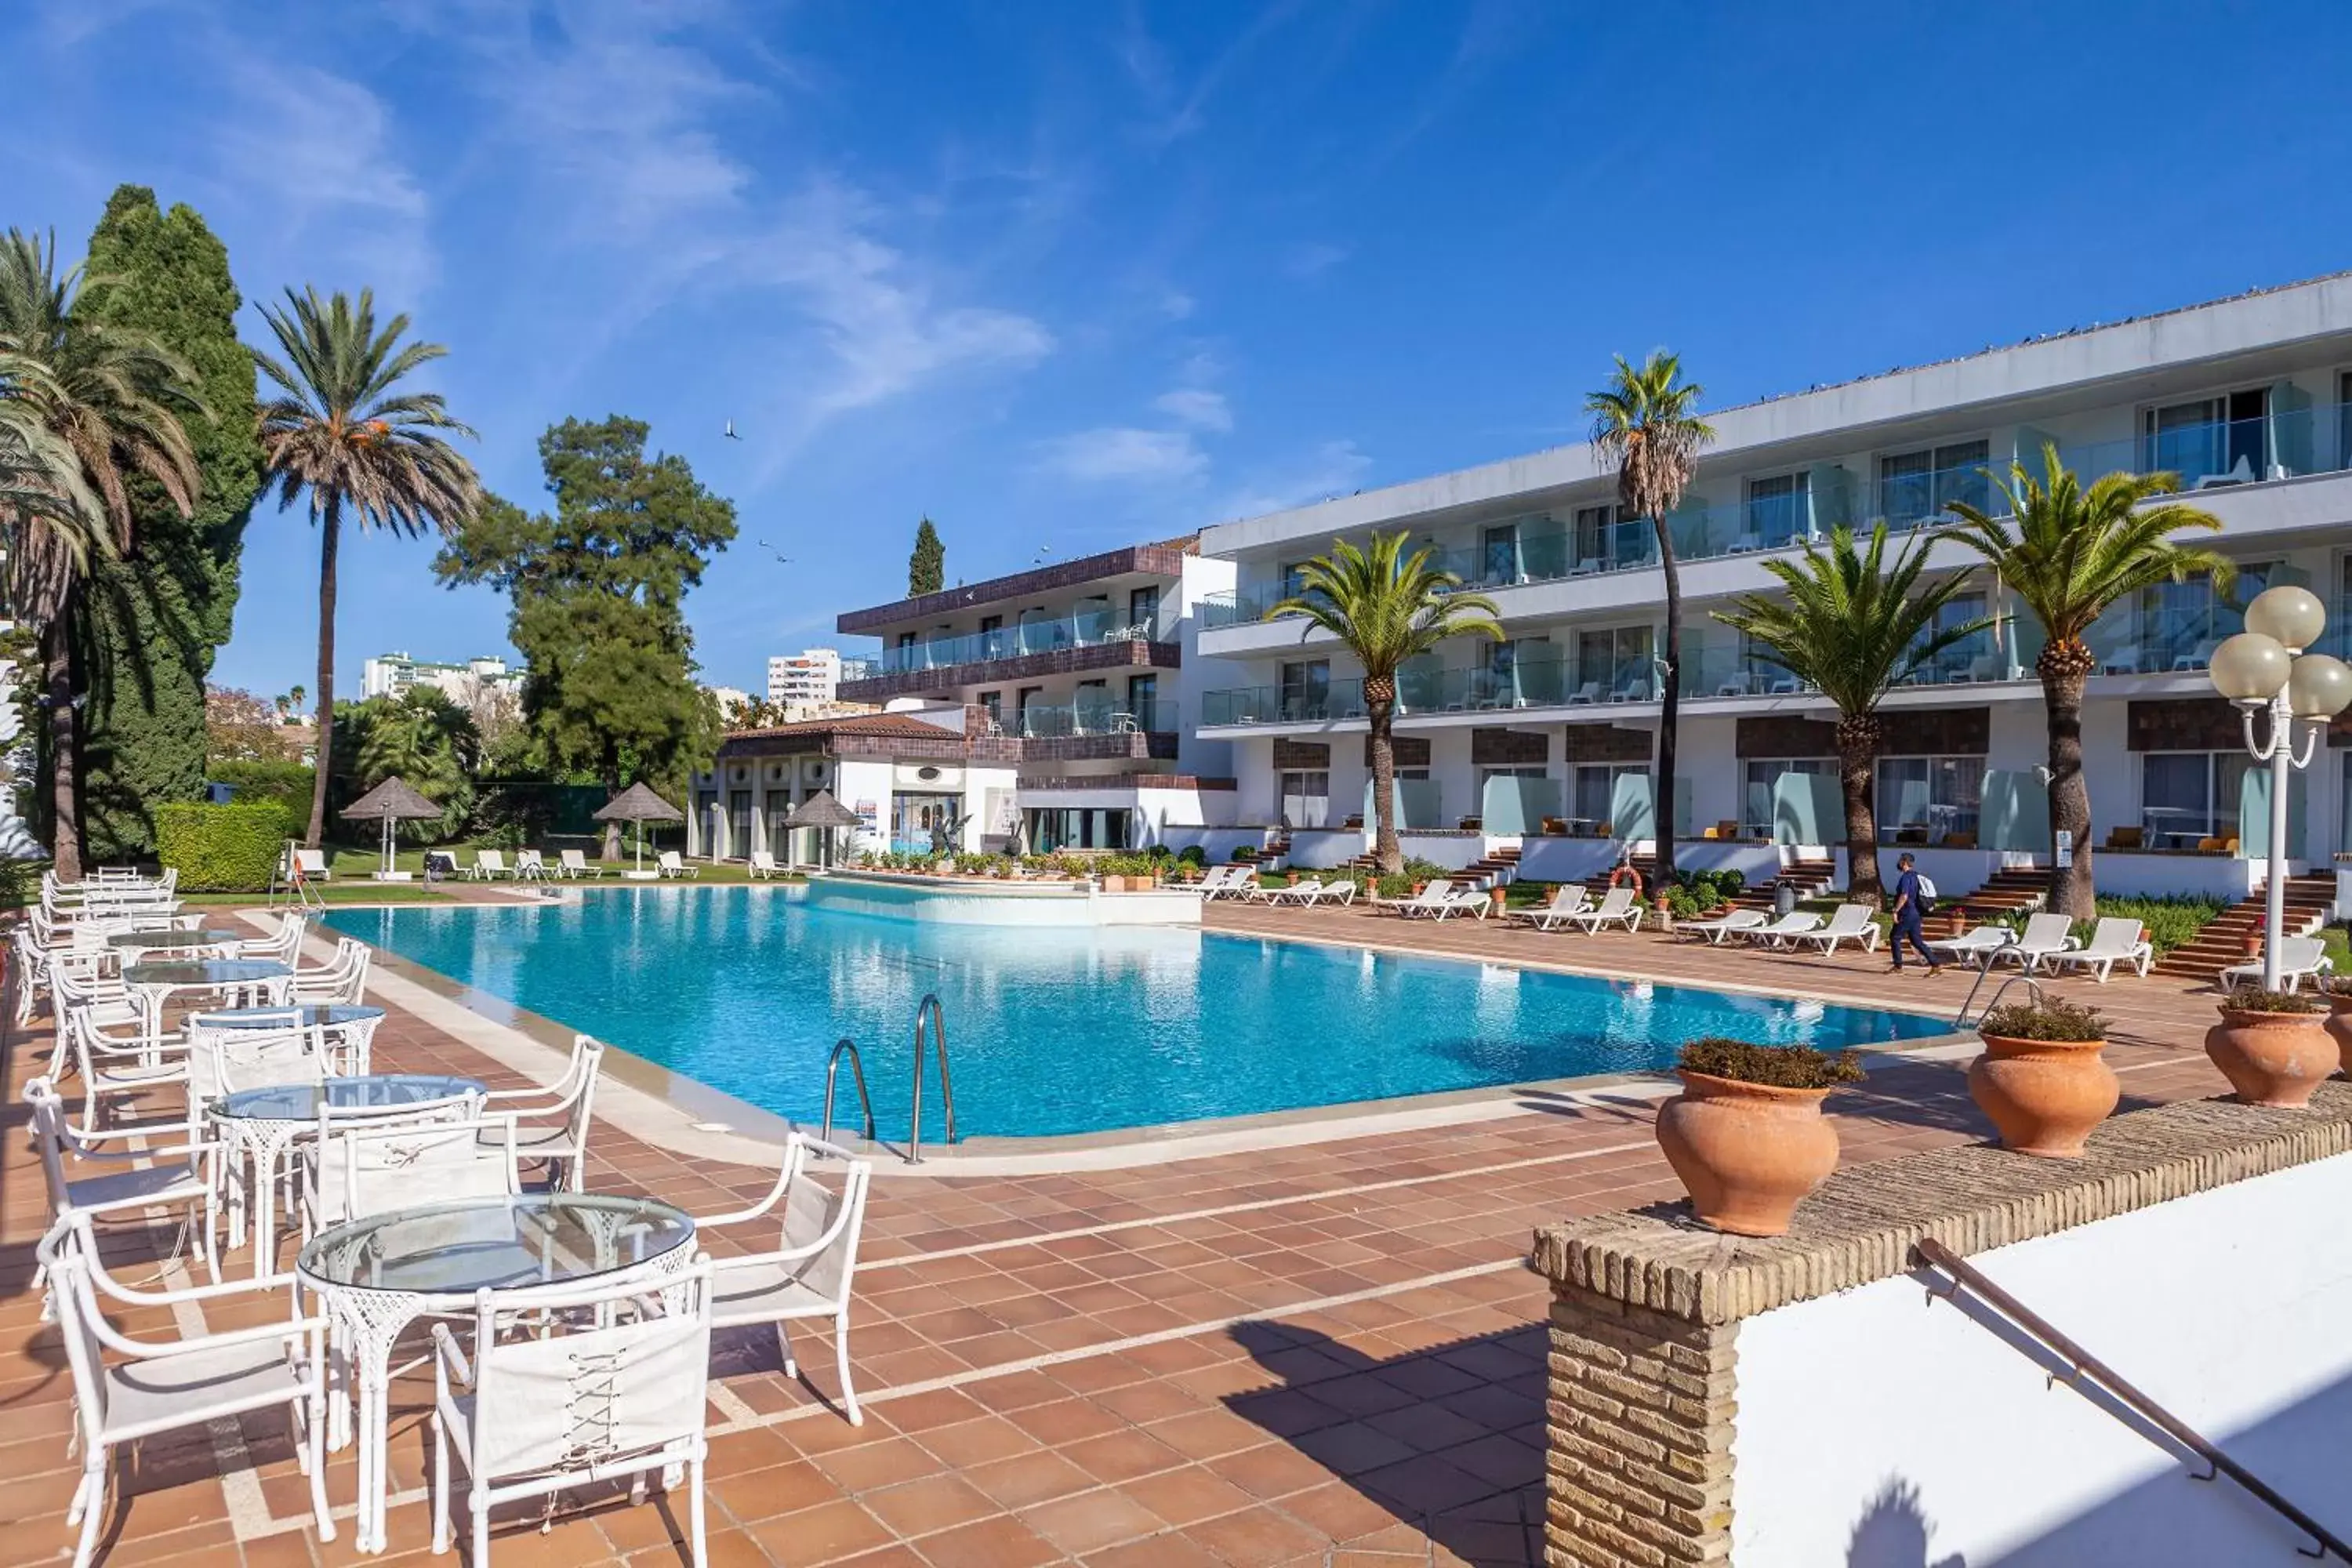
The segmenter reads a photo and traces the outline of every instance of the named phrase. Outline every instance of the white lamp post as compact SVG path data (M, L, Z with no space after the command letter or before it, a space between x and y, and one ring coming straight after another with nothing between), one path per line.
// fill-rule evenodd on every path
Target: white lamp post
M2302 587L2282 586L2266 589L2246 608L2244 631L2223 641L2210 657L2210 680L2220 694L2242 709L2247 751L2270 770L2270 815L2263 973L2264 989L2277 989L2286 871L2289 784L2293 771L2309 767L2327 721L2352 702L2352 668L2328 655L2303 652L2318 642L2326 626L2326 608L2318 597ZM2270 719L2264 737L2257 742L2255 714L2266 709ZM2298 749L2294 725L2298 719L2309 724Z

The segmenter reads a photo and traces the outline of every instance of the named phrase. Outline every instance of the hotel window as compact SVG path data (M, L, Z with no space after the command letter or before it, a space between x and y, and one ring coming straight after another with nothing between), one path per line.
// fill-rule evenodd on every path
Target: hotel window
M1171 715L1162 715L1159 709L1156 674L1129 676L1127 684L1127 705L1137 728L1143 731L1172 731L1175 727Z
M1003 693L1001 689L983 691L978 694L978 704L985 713L992 732L1001 731L1003 722Z
M1279 598L1296 597L1303 591L1305 566L1304 563L1290 563L1281 565L1279 579L1280 586Z
M1129 594L1129 620L1131 626L1142 628L1140 635L1147 640L1155 639L1158 634L1160 592L1160 586L1152 585L1131 590Z
M1989 479L1985 471L1990 451L1988 440L1977 439L1884 456L1879 462L1881 510L1891 528L1908 527L1939 516L1955 500L1982 508L1989 499Z
M1290 828L1320 828L1327 825L1328 811L1329 781L1328 770L1285 771L1280 776L1280 824Z
M1024 734L1028 732L1030 710L1033 706L1042 709L1043 687L1024 687L1017 689L1015 700L1015 732Z
M1578 509L1575 513L1575 570L1581 572L1613 569L1647 562L1651 557L1651 533L1646 520L1628 513L1622 506L1605 505Z
M1580 631L1577 635L1577 687L1572 695L1592 701L1633 701L1655 700L1653 630L1646 626Z
M1915 683L1977 682L2000 679L2004 672L2000 667L2000 657L1993 647L1991 627L1983 627L1915 667L1909 679ZM1988 612L1988 599L1984 592L1957 594L1938 609L1934 629L1941 634L1983 619Z
M1979 830L1984 759L1980 756L1883 758L1878 763L1875 795L1880 835L1893 843L1945 844L1958 835L1972 841Z
M2205 840L2224 840L2238 834L2242 787L2252 761L2242 750L2221 752L2147 752L2142 757L2140 824L2144 844L2152 847L2193 849Z
M1509 585L1525 580L1521 561L1518 525L1514 521L1482 529L1478 582L1484 585Z
M1648 763L1578 764L1573 771L1572 826L1580 831L1591 831L1604 824L1613 825L1616 781L1623 775L1648 775Z
M1748 479L1747 487L1747 517L1743 536L1734 546L1771 548L1789 543L1792 539L1810 531L1810 475L1802 472Z
M2268 477L2269 464L2268 388L2255 388L2217 396L2145 409L2142 416L2143 465L2147 469L2175 472L2186 486L2207 478L2224 478L2246 483Z
M1743 832L1758 837L1773 837L1778 826L1775 803L1780 780L1787 775L1834 777L1838 767L1833 758L1749 759L1745 762ZM1823 837L1842 836L1842 819L1835 824L1814 824L1814 831Z
M1286 719L1322 719L1328 710L1329 665L1327 659L1285 662L1280 668L1281 714Z
M982 656L990 658L1003 657L1007 650L1003 629L1003 618L1002 615L993 615L982 617L979 624Z
M1076 733L1102 733L1110 730L1112 707L1107 680L1089 679L1077 682L1073 699L1073 718Z

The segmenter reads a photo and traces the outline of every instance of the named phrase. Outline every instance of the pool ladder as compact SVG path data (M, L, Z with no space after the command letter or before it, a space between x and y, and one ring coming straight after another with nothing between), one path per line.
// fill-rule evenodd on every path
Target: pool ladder
M959 1142L942 1006L936 993L927 994L917 1007L913 1027L913 1070L910 1095L909 1137L902 1157L909 1165L922 1163L920 1123L927 1038L936 1057L948 1144ZM853 1039L845 1037L832 1048L827 1064L821 1140L831 1141L838 1069L845 1058L849 1062L865 1126L865 1137L869 1143L878 1143L876 1120L860 1054Z

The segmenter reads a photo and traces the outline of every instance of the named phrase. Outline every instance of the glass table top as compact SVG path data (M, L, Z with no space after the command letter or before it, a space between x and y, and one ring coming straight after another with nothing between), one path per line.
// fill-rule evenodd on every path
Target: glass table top
M288 977L292 972L286 963L272 960L205 960L141 964L129 967L122 978L130 985L194 986L244 984Z
M350 1110L388 1109L486 1092L486 1086L478 1079L449 1075L386 1074L326 1079L320 1082L261 1086L229 1093L208 1107L212 1115L236 1120L316 1121L322 1109Z
M249 939L246 933L231 929L208 927L194 931L181 930L160 930L114 933L106 939L110 947L159 949L208 946Z
M323 1232L304 1247L296 1265L301 1273L327 1286L422 1294L467 1296L482 1288L510 1289L579 1282L643 1266L689 1244L696 1231L690 1215L657 1199L554 1193L433 1205L380 1215Z
M193 1021L208 1027L263 1029L278 1029L334 1027L384 1018L385 1009L373 1005L336 1004L304 1004L276 1006L259 1006L217 1009L196 1014Z

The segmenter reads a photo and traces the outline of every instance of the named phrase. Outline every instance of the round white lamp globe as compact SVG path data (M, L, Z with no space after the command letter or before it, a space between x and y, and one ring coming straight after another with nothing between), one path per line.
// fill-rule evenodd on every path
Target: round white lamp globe
M2284 585L2266 589L2249 604L2244 619L2245 631L2263 635L2294 651L2316 645L2326 626L2326 610L2323 602L2309 590L2298 586Z
M2289 707L2295 718L2320 721L2331 719L2352 703L2352 668L2329 655L2305 654L2294 659L2288 688Z
M2286 685L2292 673L2293 659L2279 641L2269 636L2249 630L2223 640L2213 652L2210 663L2210 682L2224 698L2239 702L2266 702Z

